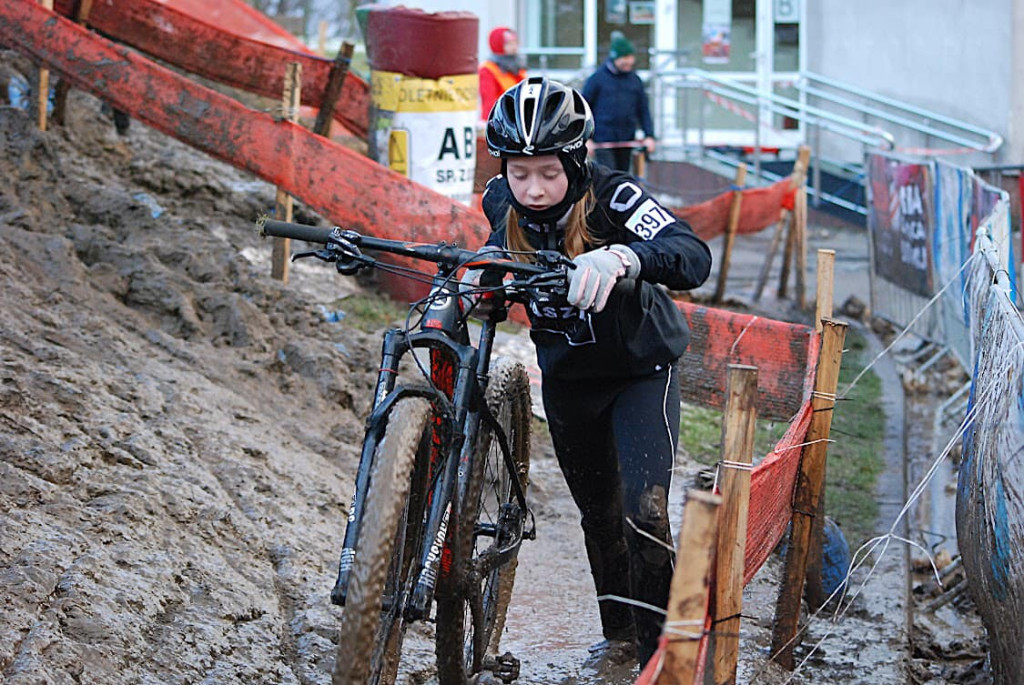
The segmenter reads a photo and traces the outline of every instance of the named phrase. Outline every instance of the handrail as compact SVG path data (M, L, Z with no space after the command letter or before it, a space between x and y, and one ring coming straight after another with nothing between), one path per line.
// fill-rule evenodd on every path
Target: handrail
M845 137L890 151L895 147L895 138L886 130L830 111L804 104L797 100L757 89L697 68L683 68L671 70L657 70L658 78L680 77L687 82L697 82L700 87L719 95L753 106L767 106L771 111L800 120ZM706 86L699 83L705 82L715 85Z
M856 86L809 71L802 71L800 80L795 84L798 90L860 112L955 144L967 149L985 153L993 153L1003 144L1003 138L995 132L946 116L878 94ZM915 122L907 118L865 103L860 103L845 97L824 91L811 85L812 81L837 90L866 99L890 109L913 115L934 123L938 123L953 129L980 137L985 141L980 143L950 132L935 128L929 124Z

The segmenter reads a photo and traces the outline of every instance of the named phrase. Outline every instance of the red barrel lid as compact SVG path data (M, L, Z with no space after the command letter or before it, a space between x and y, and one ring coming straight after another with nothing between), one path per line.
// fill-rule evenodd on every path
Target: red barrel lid
M428 13L422 10L400 7L371 7L368 13L365 33L369 63L372 70L395 72L414 77L436 79L443 76L478 73L478 42L479 18L471 12L455 11Z

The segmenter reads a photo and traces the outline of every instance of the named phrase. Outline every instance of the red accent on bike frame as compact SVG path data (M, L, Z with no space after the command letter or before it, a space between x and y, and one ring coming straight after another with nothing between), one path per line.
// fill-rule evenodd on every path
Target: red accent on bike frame
M455 378L455 363L450 354L438 349L432 349L430 353L431 365L431 382L450 399L453 395ZM430 460L432 477L435 469L441 461L443 445L443 419L440 412L434 410ZM454 533L455 526L449 525L448 532L442 551L440 563L440 577L447 577L451 569L452 561L452 553L450 549L449 541ZM457 514L453 520L458 521Z

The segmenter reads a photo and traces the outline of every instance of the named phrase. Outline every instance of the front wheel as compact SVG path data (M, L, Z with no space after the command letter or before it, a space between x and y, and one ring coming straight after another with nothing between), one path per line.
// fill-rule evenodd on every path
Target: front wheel
M407 519L415 520L417 515L410 512L409 502L413 468L431 416L431 407L425 399L407 398L399 401L390 413L384 434L376 449L373 469L363 509L364 513L349 582L339 639L337 658L332 680L332 685L359 685L392 681L403 630L400 617L401 577L409 567L401 558L407 535ZM382 597L389 594L389 606L382 607Z
M470 677L481 671L485 657L497 654L511 595L517 563L518 545L528 514L520 507L513 490L512 479L516 477L525 493L528 483L531 416L529 382L523 365L498 358L492 368L485 401L507 437L513 466L510 473L492 427L481 421L471 476L450 543L453 555L453 572L439 582L437 594L437 628L436 647L440 685L464 685Z

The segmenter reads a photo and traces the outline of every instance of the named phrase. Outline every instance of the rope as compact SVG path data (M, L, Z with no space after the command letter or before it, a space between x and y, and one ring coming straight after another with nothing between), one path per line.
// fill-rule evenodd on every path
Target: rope
M733 343L730 349L730 355L734 354L737 346L740 341L743 337L749 328L758 320L759 316L754 316L744 327L739 334Z

